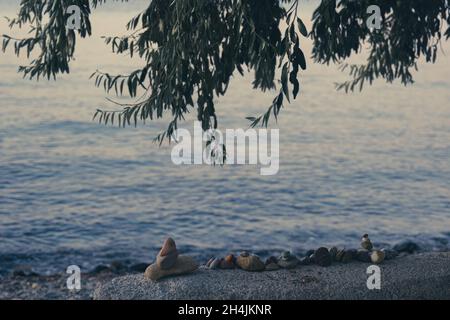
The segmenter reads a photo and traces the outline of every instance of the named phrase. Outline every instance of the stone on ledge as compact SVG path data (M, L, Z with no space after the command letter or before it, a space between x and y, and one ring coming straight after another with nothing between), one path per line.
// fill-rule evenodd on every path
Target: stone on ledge
M246 252L242 253L241 254L241 255L237 257L236 264L242 269L248 271L263 271L265 268L265 266L258 256L254 255L251 255Z
M172 268L168 269L161 269L157 264L153 264L149 266L146 270L144 275L146 279L149 279L155 281L165 277L185 274L193 272L197 270L199 266L196 261L192 258L188 256L179 255L175 263Z
M440 253L425 253L406 256L384 262L382 278L382 290L367 290L366 285L367 280L366 265L356 261L346 264L335 264L327 268L314 265L304 268L293 269L288 271L283 269L276 271L251 273L238 269L226 271L201 268L194 273L179 277L168 278L161 281L150 281L141 274L136 274L119 277L99 285L95 291L93 298L97 300L250 300L315 300L324 299L353 300L357 299L372 300L389 300L432 299L447 300L450 296L450 286L448 285L450 277L450 251Z

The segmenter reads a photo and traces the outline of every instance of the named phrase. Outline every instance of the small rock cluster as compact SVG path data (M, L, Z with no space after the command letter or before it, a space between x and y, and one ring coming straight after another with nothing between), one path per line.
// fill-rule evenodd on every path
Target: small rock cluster
M272 271L282 269L292 269L300 265L308 265L315 264L324 267L330 266L333 262L348 263L352 261L358 261L368 263L380 264L385 260L392 259L397 255L396 251L384 249L379 250L375 249L368 235L366 234L362 237L359 249L349 249L333 247L329 249L325 247L321 247L316 250L311 250L307 252L305 257L299 259L289 251L282 252L278 257L272 256L268 258L263 262L260 257L247 251L243 251L237 256L230 254L223 258L210 258L206 264L206 268L213 269L223 269L223 270L239 268L243 270L255 272L262 271ZM165 277L190 273L198 269L198 264L191 257L179 255L175 242L172 238L167 238L156 258L156 262L148 267L145 272L145 277L155 281Z
M349 249L333 247L329 249L324 247L308 251L305 257L300 259L288 251L283 251L279 257L272 256L266 259L264 263L258 256L245 251L236 257L231 254L223 258L212 258L207 262L206 267L212 269L228 269L239 268L248 271L272 271L280 269L291 269L301 265L308 265L315 264L324 267L330 266L333 262L348 263L352 261L357 261L369 263L379 264L388 259L392 259L398 254L394 251L385 249L378 250L374 248L367 234L364 234L361 240L361 247L358 249Z

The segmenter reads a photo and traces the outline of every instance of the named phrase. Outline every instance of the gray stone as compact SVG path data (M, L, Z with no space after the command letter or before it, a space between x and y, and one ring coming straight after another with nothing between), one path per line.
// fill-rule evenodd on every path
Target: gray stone
M385 260L391 260L397 257L398 255L397 251L393 250L385 249L384 248L380 250L385 253Z
M281 258L278 262L278 264L281 268L290 269L294 268L298 265L299 261L297 258L294 257L288 260L281 260Z
M343 263L347 263L351 262L354 258L354 251L350 250L345 250L343 253L341 261Z
M373 246L367 234L363 235L361 242L361 247L364 249L369 250L369 251L373 249Z
M417 244L412 241L408 241L410 240L406 241L405 241L398 244L393 247L394 250L401 253L408 253L410 254L420 250L420 248Z
M314 254L314 261L316 264L321 266L324 267L330 266L332 262L330 253L329 252L327 248L322 247L318 249L317 249Z
M356 254L356 260L363 262L371 262L370 254L369 250L363 249L359 249Z
M278 259L278 264L281 268L290 269L295 268L299 262L297 258L290 253L289 251L284 251Z

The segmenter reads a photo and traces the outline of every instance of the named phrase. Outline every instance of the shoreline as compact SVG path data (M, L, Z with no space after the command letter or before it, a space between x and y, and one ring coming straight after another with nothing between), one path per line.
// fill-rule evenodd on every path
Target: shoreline
M62 300L89 300L102 297L99 293L100 288L111 288L112 284L132 278L131 284L138 284L147 264L143 263L127 267L116 265L106 266L102 265L87 273L82 273L82 290L72 292L67 289L66 282L69 275L64 273L51 275L23 274L18 273L0 276L0 300L15 299L28 299L35 300L39 299ZM203 262L200 270L190 275L176 277L163 280L157 284L170 283L177 286L184 281L191 281L190 286L196 287L196 283L202 280L203 273L232 279L236 277L241 280L252 281L260 281L259 276L276 279L282 281L291 275L293 281L299 283L305 282L304 286L312 286L317 280L324 285L328 282L327 277L334 277L341 272L358 272L365 280L367 276L363 271L371 264L359 262L353 262L346 264L336 263L329 267L307 266L300 266L294 270L266 271L262 273L256 273L239 270L212 270L206 269ZM428 274L434 270L441 262L433 264L439 255L445 256L447 270L444 274L447 278L447 283L450 283L450 250L441 252L425 252L401 255L393 260L386 261L379 267L388 271L392 268L398 271L393 271L398 277L402 278L402 273L408 274L408 281L418 280L423 286L428 288L429 284L420 275L414 276L413 269L418 268ZM138 298L133 296L127 297L121 295L119 299ZM450 299L450 293L444 298ZM97 288L97 295L93 294ZM275 284L266 284L270 287ZM406 266L402 261L407 261ZM147 290L152 290L150 286ZM424 260L423 256L428 257Z
M250 272L238 269L232 270L213 270L203 267L191 274L154 281L146 280L142 274L122 276L100 286L95 290L94 300L253 300L293 300L342 299L346 300L367 299L395 300L412 299L450 299L450 252L434 252L409 255L386 261L379 265L381 273L380 289L369 290L367 286L368 278L368 268L372 263L352 262L347 264L337 263L329 267L321 267L316 265L302 266L289 270L284 269L275 271L255 272Z

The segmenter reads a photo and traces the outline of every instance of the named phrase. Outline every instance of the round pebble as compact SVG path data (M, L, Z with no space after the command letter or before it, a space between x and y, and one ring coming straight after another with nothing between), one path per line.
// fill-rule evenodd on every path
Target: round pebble
M371 254L370 259L371 257L371 261L375 264L379 264L383 262L385 258L385 253L383 251L379 250L374 250Z
M288 269L294 268L298 263L298 259L294 256L288 251L284 251L286 252L283 252L278 260L278 265L283 268Z
M354 257L354 252L351 250L345 250L342 256L341 262L346 263L348 263L352 261Z
M361 240L361 247L364 249L369 250L369 251L373 249L373 246L369 238L368 234L364 234Z
M254 255L243 255L241 254L236 260L236 264L242 269L248 271L263 271L265 268L265 266L258 256Z
M358 261L365 262L371 262L370 254L369 250L363 249L359 249L356 254L356 258Z
M325 267L330 266L332 262L331 260L331 256L327 248L322 247L318 249L317 249L314 254L314 261L317 265Z

